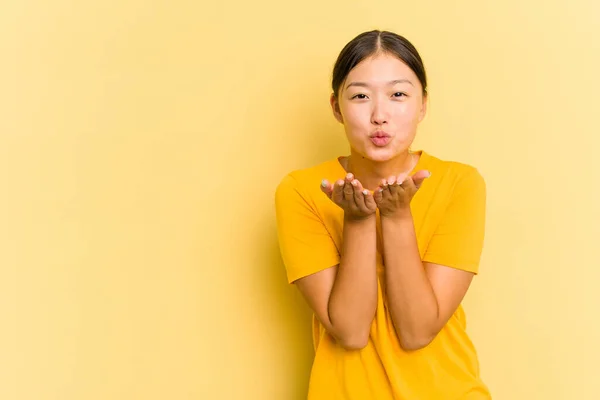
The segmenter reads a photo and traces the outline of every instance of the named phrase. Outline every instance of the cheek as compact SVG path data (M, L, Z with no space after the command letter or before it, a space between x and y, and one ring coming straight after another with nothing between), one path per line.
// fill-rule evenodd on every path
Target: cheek
M395 117L399 125L408 125L412 124L419 119L420 113L420 108L417 103L411 102L407 102L400 104L396 110Z
M342 108L342 113L345 123L348 128L355 128L370 124L370 118L368 109L365 107L360 107L360 105L348 105Z

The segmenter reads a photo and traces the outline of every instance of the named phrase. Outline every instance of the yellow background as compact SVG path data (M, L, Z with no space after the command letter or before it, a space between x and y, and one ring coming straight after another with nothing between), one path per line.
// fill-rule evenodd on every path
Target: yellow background
M476 165L487 180L489 193L487 238L480 272L465 302L471 334L479 351L483 376L498 400L600 399L598 369L600 328L599 313L599 136L600 6L593 0L418 2L386 1L221 2L173 1L12 1L0 5L0 398L7 400L303 399L312 355L308 310L295 290L287 285L277 246L272 201L274 187L285 173L347 152L345 138L328 107L330 69L341 47L357 33L373 28L390 29L407 36L423 55L430 79L430 109L413 148Z

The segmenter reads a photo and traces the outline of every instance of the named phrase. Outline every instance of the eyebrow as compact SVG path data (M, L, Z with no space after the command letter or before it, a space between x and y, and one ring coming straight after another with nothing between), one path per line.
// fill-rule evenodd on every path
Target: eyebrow
M393 80L389 82L388 81L388 85L393 85L401 83L408 83L414 86L412 82L410 80L406 79L400 79L396 80ZM352 86L364 87L368 87L369 86L367 83L363 82L352 82L347 85L346 89L347 89Z

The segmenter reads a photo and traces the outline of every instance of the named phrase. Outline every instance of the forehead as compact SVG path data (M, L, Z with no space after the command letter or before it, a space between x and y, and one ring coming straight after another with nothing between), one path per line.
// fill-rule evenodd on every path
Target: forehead
M386 53L382 53L366 58L351 70L347 77L346 82L358 81L365 82L389 81L397 79L410 79L415 85L419 82L414 72L401 60L397 57Z

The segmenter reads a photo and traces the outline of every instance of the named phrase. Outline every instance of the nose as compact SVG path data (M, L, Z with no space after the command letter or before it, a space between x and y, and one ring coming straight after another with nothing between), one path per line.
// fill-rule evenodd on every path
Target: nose
M389 118L388 112L386 107L385 100L379 99L373 102L373 106L371 118L371 122L375 125L382 125L387 123Z

